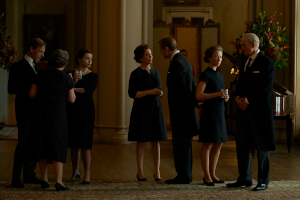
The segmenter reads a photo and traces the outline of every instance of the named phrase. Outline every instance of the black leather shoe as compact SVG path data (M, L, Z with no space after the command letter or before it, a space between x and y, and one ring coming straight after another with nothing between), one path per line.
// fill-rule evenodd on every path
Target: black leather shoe
M44 191L46 189L44 188L49 188L49 186L48 182L44 181L41 181L41 189L42 187Z
M165 183L168 184L190 184L190 182L183 181L176 179L168 179L170 180L166 180Z
M213 179L211 180L215 183L226 183L222 180L215 180Z
M207 183L203 177L203 181L205 185L210 186L214 186L214 182Z
M58 183L57 184L56 182L55 187L57 191L62 190L64 191L67 190L71 189L66 186L64 186Z
M268 188L268 184L262 184L261 183L257 184L257 185L253 190L253 191L257 191L264 190Z
M141 180L138 176L138 173L136 176L139 182L140 181L147 181L147 179L146 178L142 179Z
M24 188L24 184L20 181L12 181L11 184L12 187L17 188Z
M26 179L23 180L24 183L31 184L41 184L41 180L40 180L35 177L34 178Z
M230 187L242 187L243 186L248 187L252 186L252 183L250 182L241 183L239 182L235 182L233 183L229 183L225 186Z

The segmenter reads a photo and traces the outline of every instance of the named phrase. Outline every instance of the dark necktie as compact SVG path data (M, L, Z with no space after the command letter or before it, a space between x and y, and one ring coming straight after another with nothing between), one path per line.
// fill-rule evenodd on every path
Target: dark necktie
M36 72L37 72L37 67L36 67L37 65L37 61L35 60L33 60L33 67Z
M249 69L250 65L250 63L252 59L253 58L249 57L248 62L246 67L246 71L245 71L246 73Z

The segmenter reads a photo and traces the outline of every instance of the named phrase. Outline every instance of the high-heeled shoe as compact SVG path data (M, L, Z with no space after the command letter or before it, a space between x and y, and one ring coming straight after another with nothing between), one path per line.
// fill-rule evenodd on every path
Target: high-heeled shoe
M138 176L138 173L136 176L139 182L140 181L147 181L147 179L146 178L142 179L141 180Z
M156 182L162 182L162 179L161 178L157 178L156 179L155 174L154 172L154 177Z
M214 182L207 183L203 177L203 181L205 185L210 186L214 186Z
M46 189L44 188L49 188L49 186L48 182L42 180L41 183L41 189L42 187L44 191Z
M74 180L70 180L66 182L70 183L74 183L78 177L79 179L79 183L80 181L80 177L81 175L78 171L75 176Z
M90 184L90 181L83 181L82 184Z
M68 190L71 189L66 186L64 186L58 183L55 184L56 191L62 190L65 191L66 190Z
M213 179L211 180L215 183L226 183L222 180L215 180Z

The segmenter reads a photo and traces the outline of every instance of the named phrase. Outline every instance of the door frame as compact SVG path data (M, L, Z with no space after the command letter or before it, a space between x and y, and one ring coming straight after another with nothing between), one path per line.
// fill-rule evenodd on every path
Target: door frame
M208 19L214 20L213 19L213 7L162 7L162 20L166 22L167 24L172 23L172 22L168 16L169 13L174 12L182 12L183 14L183 16L185 16L184 12L199 12L203 14L208 14ZM205 24L205 21L204 22Z

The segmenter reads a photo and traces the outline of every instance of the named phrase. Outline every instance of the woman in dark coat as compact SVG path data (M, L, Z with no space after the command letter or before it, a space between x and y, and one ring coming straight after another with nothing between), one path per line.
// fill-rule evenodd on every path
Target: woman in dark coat
M136 62L141 63L140 67L136 68L131 74L129 82L129 86L128 93L130 97L134 99L130 120L128 139L130 141L137 141L136 152L138 170L137 177L138 181L147 181L144 175L143 170L144 146L146 142L150 141L151 143L152 153L155 173L154 174L155 181L161 182L160 173L160 150L159 141L166 141L167 139L166 128L163 115L161 103L159 99L163 95L159 71L150 67L153 57L150 47L146 44L142 44L135 49L134 53Z
M215 173L216 167L223 142L228 142L227 133L225 119L225 110L224 101L227 102L229 97L227 93L223 90L225 86L223 76L221 72L217 69L220 65L222 61L222 57L223 51L222 47L218 46L212 46L205 50L205 54L204 61L209 63L209 67L205 71L200 74L199 82L197 87L196 98L198 100L204 100L203 107L201 113L200 123L199 142L203 142L200 155L203 169L205 175L203 179L204 184L210 186L214 186L215 183L224 183L224 181L218 179Z
M39 141L38 152L39 164L42 176L41 188L49 188L47 172L48 170L48 163L53 163L53 165L56 177L56 182L55 187L57 191L62 190L69 190L69 188L64 185L62 180L63 170L63 163L66 163L68 136L67 115L66 108L67 102L72 103L75 101L76 97L74 91L74 85L71 77L63 72L62 71L68 63L69 56L66 51L59 49L50 54L48 65L48 69L39 72L31 88L29 96L32 98L37 98L38 104L38 137Z
M90 175L91 153L92 146L95 115L95 110L93 98L93 94L98 84L98 75L91 71L90 67L91 68L93 56L91 51L85 48L82 48L77 52L76 59L78 65L77 69L71 71L73 77L73 81L75 85L74 89L76 96L76 101L68 106L69 143L68 146L71 150L71 156L73 172L71 179L67 182L75 182L78 177L80 181L79 165L80 155L80 150L81 148L82 157L85 173L83 184L90 184Z

